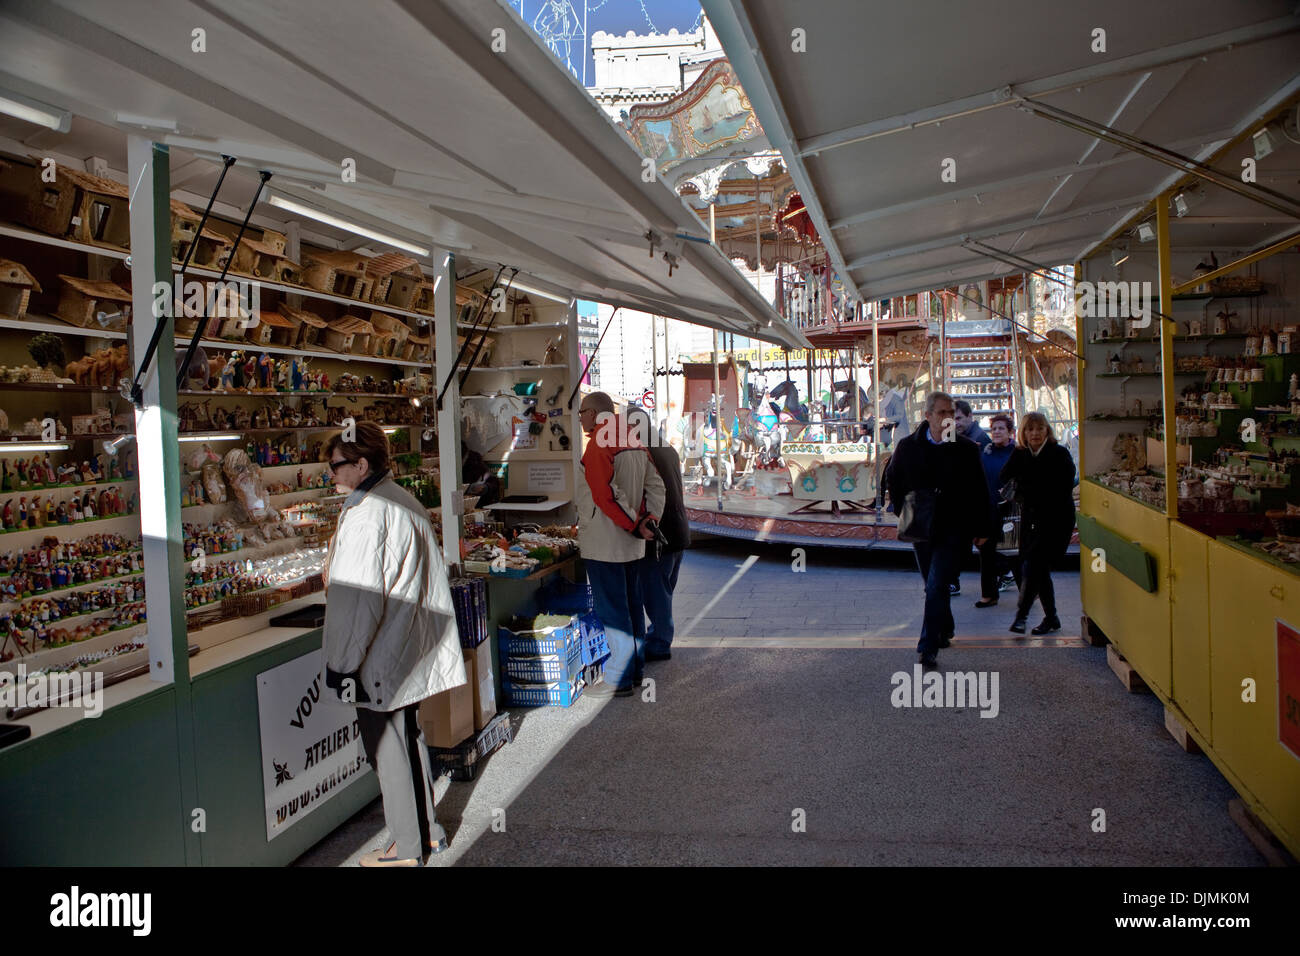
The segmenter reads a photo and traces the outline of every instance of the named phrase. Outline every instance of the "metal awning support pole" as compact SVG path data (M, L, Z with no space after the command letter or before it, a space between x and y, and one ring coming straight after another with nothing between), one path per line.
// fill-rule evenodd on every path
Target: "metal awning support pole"
M723 479L722 456L722 405L720 389L720 383L718 345L718 333L716 328L713 332L712 353L713 375L713 393L715 417L715 485L717 493L717 509L720 513L723 509L723 492L722 483Z
M172 732L180 763L175 769L181 807L194 807L198 798L198 778L195 754L194 714L184 593L187 568L181 522L181 467L175 382L170 374L159 374L146 379L134 420L143 565L146 584L145 603L148 625L149 676L153 682L172 685L176 726ZM170 206L170 157L168 147L134 135L128 137L129 225L132 259L132 309L140 317L153 314L153 286L160 282L172 289ZM127 333L133 354L143 352L153 331L145 321L130 322ZM200 837L185 826L182 841L186 862L194 866L202 861ZM174 341L174 319L168 310L158 317L162 328L161 341ZM124 458L129 445L120 446Z
M1021 421L1025 407L1023 365L1020 358L1018 330L1013 322L1010 330L1012 361L1012 373L1011 382L1012 390L1011 399L1013 418L1016 425ZM1030 297L1028 293L1028 276L1025 276L1024 288L1027 314L1028 312Z
M946 329L948 309L948 302L945 297L944 306L940 318L939 341L940 363L939 373L941 377L940 387L946 390L949 376Z
M1091 137L1097 138L1213 184L1293 218L1300 216L1300 201L1276 190L1254 183L1247 183L1234 176L1223 173L1207 164L1081 115L1025 97L1019 97L1019 108Z
M872 363L874 418L874 443L873 454L874 458L873 469L875 501L873 501L873 510L875 514L875 524L878 528L880 521L880 509L879 504L882 500L881 481L881 426L882 408L880 398L881 357L880 352L878 322L877 316L872 314Z
M218 295L222 295L221 290L258 201L266 183L273 174L263 169L259 174L259 183L232 245L225 264L216 283ZM203 316L197 324L176 377L177 389L185 381L190 363L199 344L207 323L208 317L206 307ZM199 238L196 234L194 245L198 244ZM169 247L169 278L170 276L170 245ZM228 300L223 296L220 302L224 303ZM186 649L186 660L189 654Z
M1178 515L1178 488L1175 379L1176 371L1172 323L1161 323L1161 345L1163 417L1164 431L1163 437L1165 481L1165 507L1167 517L1176 519ZM1172 302L1173 288L1169 223L1169 195L1163 194L1157 198L1156 220L1159 296L1163 307Z
M463 515L463 497L459 492L462 475L460 466L462 454L460 441L461 409L460 389L454 375L461 357L455 350L457 331L457 313L455 305L456 268L454 253L444 249L435 249L433 257L434 283L433 319L430 330L433 340L433 358L436 367L435 382L439 377L445 382L437 403L437 435L441 482L442 535L444 563L449 567L461 563L460 545L461 521Z
M470 330L457 352L444 379L442 387L437 396L437 406L440 411L443 405L444 399L453 377L465 353L474 337L479 334L479 322L490 298L491 292L496 286L506 266L500 265L497 273L480 303ZM454 334L457 326L454 314L452 320L452 329ZM455 308L454 290L451 302L451 309ZM453 274L453 290L455 279ZM450 342L456 342L454 337Z
M583 381L586 377L587 373L597 354L605 336L612 325L615 318L622 307L620 306L614 309L591 354L588 358L569 397L566 408L572 410L574 399L577 395Z
M474 368L478 357L486 340L486 335L491 332L499 312L494 309L484 329L483 334L479 336L473 353L459 379L459 384L462 389L465 385L468 376ZM504 288L502 303L508 303L509 291L518 272L518 268L512 268L512 273ZM473 331L477 332L477 325ZM504 308L500 311L505 312Z
M141 380L146 373L158 347L165 325L162 316L155 316L155 328L144 352L130 387L129 394L130 401L138 408L143 406L143 393L141 387ZM183 291L185 274L209 217L211 210L228 170L236 161L234 157L223 156L224 165L197 228L194 240L190 244L185 257L176 276L176 281ZM188 359L193 353L187 353L187 361L181 368L177 381L177 388L181 387L188 372ZM169 311L174 307L176 287L172 286L172 293Z

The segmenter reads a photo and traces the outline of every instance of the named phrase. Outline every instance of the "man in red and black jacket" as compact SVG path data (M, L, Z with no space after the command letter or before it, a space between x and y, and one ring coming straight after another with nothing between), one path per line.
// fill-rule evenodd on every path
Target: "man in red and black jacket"
M626 421L615 412L613 400L604 392L594 392L584 397L579 409L581 426L589 438L582 460L582 480L575 482L579 525L579 545L593 593L596 613L604 627L611 654L605 666L605 683L586 692L594 697L631 696L640 679L644 656L645 617L638 579L637 563L644 557L647 542L655 537L655 528L664 509L666 489L647 450L629 434Z

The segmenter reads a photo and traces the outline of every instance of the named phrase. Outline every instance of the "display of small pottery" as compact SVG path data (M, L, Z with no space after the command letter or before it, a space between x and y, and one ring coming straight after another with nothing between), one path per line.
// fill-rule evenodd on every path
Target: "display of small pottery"
M1272 525L1279 540L1290 542L1300 542L1300 508L1295 505L1288 503L1284 509L1270 510L1264 513Z

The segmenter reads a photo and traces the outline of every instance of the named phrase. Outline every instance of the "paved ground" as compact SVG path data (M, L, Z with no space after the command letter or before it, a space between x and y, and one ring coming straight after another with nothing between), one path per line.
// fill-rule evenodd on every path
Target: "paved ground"
M1005 630L1012 608L974 610L978 577L968 572L956 602L957 642L939 656L943 671L997 672L997 717L981 718L978 708L895 708L895 673L912 674L921 579L900 557L808 551L806 573L791 572L789 549L759 548L756 561L693 626L670 662L651 666L654 701L640 698L516 712L517 740L493 756L475 781L448 787L438 806L453 843L435 865L740 864L897 865L914 864L1259 865L1262 861L1225 812L1233 792L1205 757L1187 756L1168 737L1156 698L1126 694L1106 666L1103 652L1078 641L1077 572L1058 574L1065 639L1017 644ZM700 613L747 561L748 544L714 539L688 554L679 587L678 620L684 623ZM388 841L378 800L299 860L300 866L352 865L363 852Z

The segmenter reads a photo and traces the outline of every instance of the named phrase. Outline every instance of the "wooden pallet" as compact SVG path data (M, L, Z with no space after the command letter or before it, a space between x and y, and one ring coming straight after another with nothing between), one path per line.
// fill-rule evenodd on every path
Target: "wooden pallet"
M1296 861L1262 821L1250 810L1242 799L1234 798L1228 801L1229 816L1239 827L1250 841L1266 860L1270 867L1293 867L1297 865Z
M1097 647L1105 646L1109 643L1108 639L1098 626L1087 615L1083 615L1081 619L1081 627L1080 634L1083 640L1092 646Z
M1119 678L1126 690L1131 693L1148 693L1149 689L1136 670L1122 657L1113 644L1108 644L1106 649L1108 665Z
M1196 741L1189 733L1186 727L1176 713L1166 706L1164 710L1164 721L1165 727L1174 739L1184 751L1190 754L1198 755L1204 753Z

